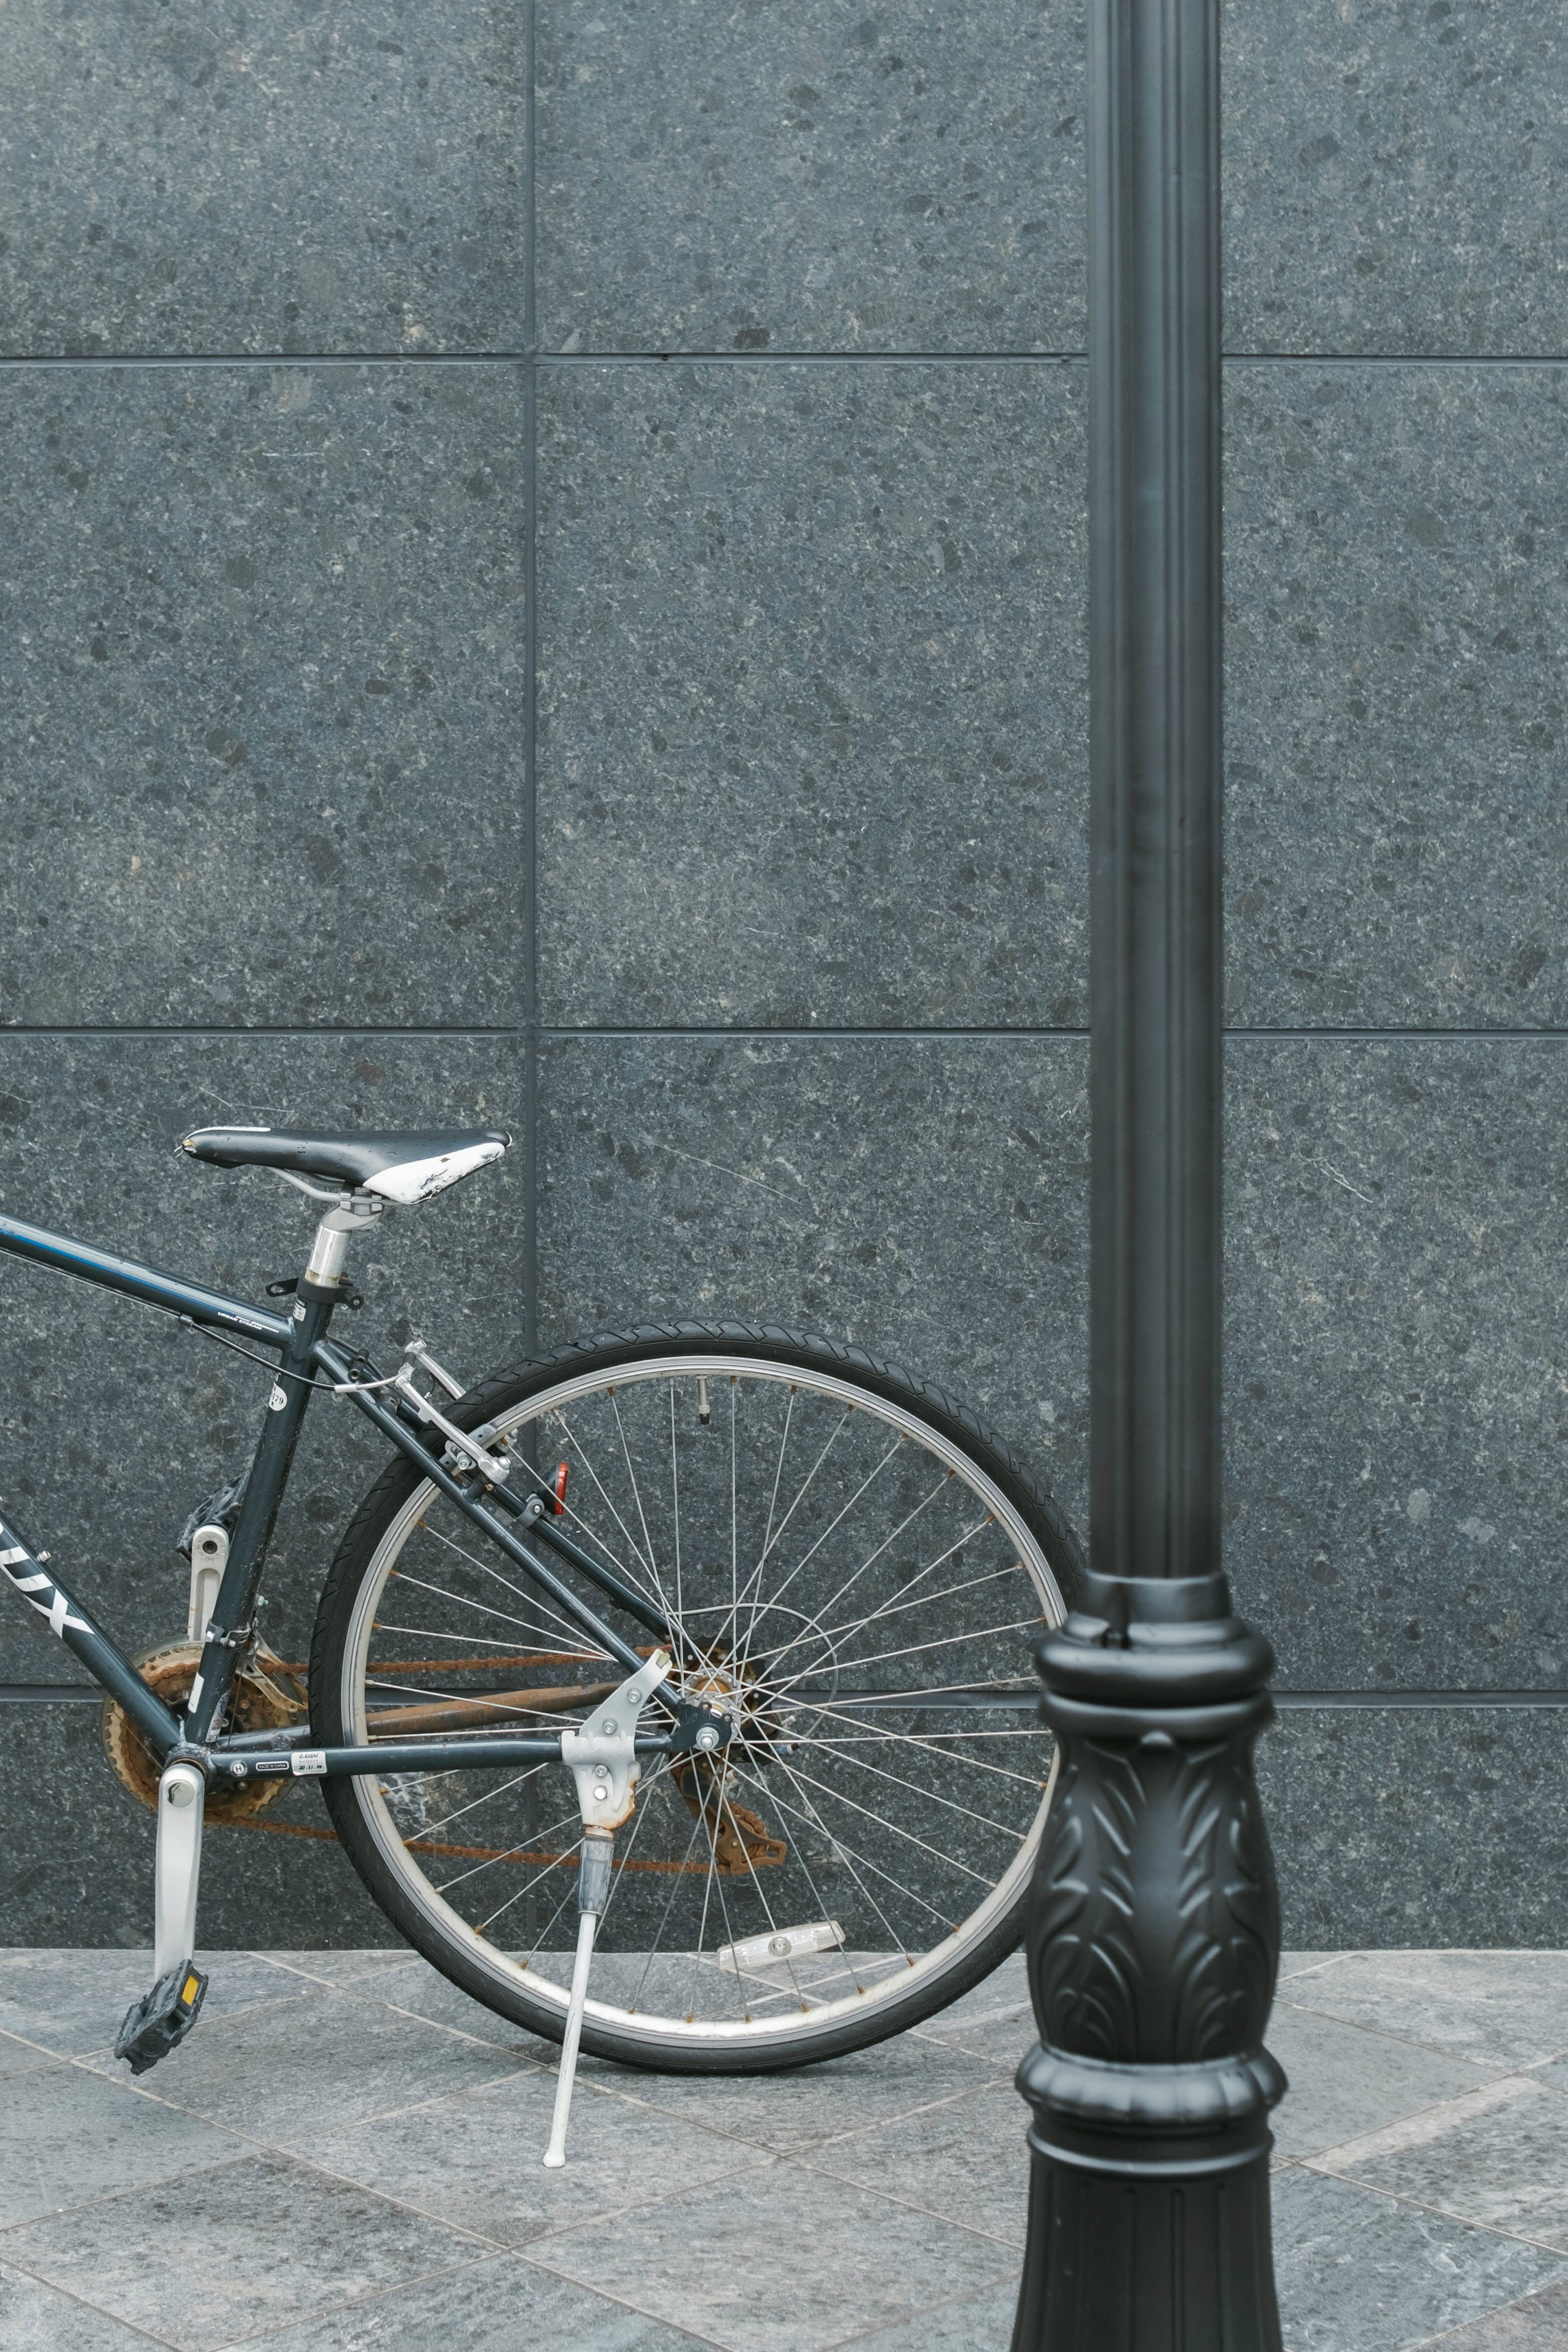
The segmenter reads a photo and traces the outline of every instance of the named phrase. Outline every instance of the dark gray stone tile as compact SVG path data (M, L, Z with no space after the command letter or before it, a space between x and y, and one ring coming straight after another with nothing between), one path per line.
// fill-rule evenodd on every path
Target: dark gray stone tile
M212 1034L194 1036L0 1036L0 1198L7 1213L258 1298L268 1279L301 1267L312 1228L312 1206L265 1171L233 1172L198 1165L171 1149L190 1124L231 1119L327 1127L522 1126L522 1052L505 1038L349 1034L296 1038ZM190 1571L174 1546L188 1512L242 1467L253 1449L265 1403L266 1372L130 1302L6 1257L0 1268L8 1342L1 1454L6 1506L128 1650L184 1637ZM467 1381L519 1356L524 1326L521 1150L416 1213L385 1217L349 1261L367 1307L342 1322L354 1342L391 1356L416 1329ZM382 1443L349 1407L317 1398L306 1423L267 1585L266 1636L286 1658L305 1658L318 1594L343 1525L385 1456ZM0 1679L46 1683L78 1671L36 1614L10 1593L0 1607ZM212 1942L292 1946L316 1939L318 1926L255 1916L207 1920ZM333 1941L356 1947L389 1940L387 1928L353 1888ZM84 1760L97 1742L95 1710L69 1708L53 1718ZM37 1753L53 1740L30 1708L6 1717ZM6 1928L11 1938L51 1943L77 1939L36 1919ZM249 1861L265 1873L264 1850L301 1842L246 1834ZM320 1824L325 1818L314 1800L266 1816ZM110 1940L144 1941L140 1895L132 1927ZM14 1808L9 1820L30 1837L36 1823Z
M1442 2338L1442 2352L1556 2352L1568 2330L1568 2283L1567 2279L1535 2294L1525 2296Z
M785 2073L751 2076L641 2076L597 2061L584 2061L584 2077L618 2089L660 2115L784 2156L816 2148L846 2134L882 2126L961 2094L982 2090L996 2080L997 2063L903 2034L847 2057Z
M671 2196L623 2215L613 2231L582 2228L552 2237L528 2259L675 2324L700 2310L704 2336L729 2352L807 2352L912 2316L929 2305L1016 2274L1016 2256L991 2241L796 2167L774 2166Z
M1275 2262L1284 2343L1293 2352L1402 2352L1564 2274L1567 2265L1555 2254L1295 2167L1276 2177L1272 2187Z
M1315 2161L1321 2169L1420 2205L1568 2252L1568 2098L1531 2075L1513 2075L1322 2153Z
M340 1987L353 1984L358 1990L374 1990L367 1980L387 1970L404 1968L409 1959L408 1948L399 1944L360 1950L270 1950L263 1956L269 1965L305 1979Z
M447 2027L507 2053L520 2064L554 2063L558 2048L479 2003L406 1947L392 1966L353 1979L355 1990L380 2001L391 2009ZM574 1945L575 1929L574 1914L567 1923Z
M147 1937L144 1948L122 1952L61 1948L0 1948L0 2028L41 2051L67 2056L101 2053L113 2040L130 2003L147 1991L152 1982L152 1888L150 1872L146 1887ZM197 1966L210 1977L201 2012L204 2028L248 2010L299 2000L309 1991L305 1983L249 1953L211 1950L204 1947L197 1953Z
M541 384L539 841L542 1017L560 1024L1069 1024L1083 1020L1086 909L1081 372L1005 364L966 369L936 365L856 368L684 366L550 371Z
M1559 656L1568 618L1568 378L1560 368L1327 368L1310 365L1227 370L1227 928L1229 1017L1242 1024L1530 1026L1568 1020L1568 936L1557 879L1568 847L1559 788L1565 712Z
M1485 2062L1442 2053L1311 2011L1311 1981L1293 1987L1293 1998L1277 1998L1266 2034L1267 2046L1284 2067L1291 2088L1270 2119L1278 2152L1289 2159L1315 2157L1353 2137L1431 2110L1478 2087L1487 2080Z
M251 2156L162 2187L139 2186L109 2202L26 2226L6 2239L7 2251L17 2264L66 2292L89 2294L99 2306L182 2352L216 2352L239 2336L274 2329L356 2297L466 2268L483 2250L478 2242L295 2164ZM123 2179L137 2178L128 2162Z
M1226 1560L1243 1609L1274 1641L1287 1688L1561 1689L1568 1674L1568 1603L1556 1565L1567 1520L1556 1444L1568 1421L1560 1381L1559 1244L1564 1192L1561 1137L1568 1113L1568 1058L1559 1042L1405 1040L1233 1040L1229 1055ZM1558 1734L1546 1721L1519 1725L1520 1758L1554 1753ZM1451 1765L1427 1749L1440 1789ZM1455 1779L1471 1769L1462 1731ZM1431 1740L1418 1723L1397 1737Z
M517 2060L480 2042L385 2008L353 1992L321 1992L270 2008L251 2011L204 2032L200 2026L161 2068L156 2079L159 2094L190 2114L223 2121L249 2137L271 2144L304 2144L330 2128L347 2129L374 2116L396 2116L432 2098L517 2075Z
M1481 0L1434 0L1434 5L1389 5L1389 0L1313 0L1284 11L1268 0L1232 0L1224 12L1226 331L1230 348L1249 352L1562 352L1563 344L1568 200L1562 166L1568 145L1568 61L1561 16L1550 0L1521 0L1504 8Z
M196 2171L205 2176L226 2166L243 2148L231 2134L176 2114L161 2101L82 2066L65 2063L0 2081L0 2115L4 2115L3 2144L9 2149L26 2148L26 2163L6 2165L0 2187L0 2229L8 2232L42 2216L69 2212L118 2194L132 2179L143 2186ZM25 2235L7 2234L5 2244L27 2269L38 2267L26 2252ZM86 2276L67 2283L113 2308L112 2299L90 2292Z
M37 2045L9 2034L0 2033L0 2076L13 2076L33 2072L56 2062Z
M1030 2165L1026 2138L1030 2113L1009 2081L929 2104L889 2125L862 2128L831 2140L807 2158L813 2169L993 2238L1024 2247Z
M539 310L544 347L570 351L1066 350L1083 344L1082 33L1079 13L1060 1L984 0L960 16L900 0L862 19L815 0L741 15L708 0L668 15L543 7L539 14Z
M1285 1712L1258 1748L1259 1780L1276 1855L1288 1937L1339 1936L1362 1948L1461 1945L1483 1948L1556 1945L1562 1941L1561 1886L1568 1861L1568 1711L1355 1709ZM1304 2005L1338 2010L1337 1971L1288 1996Z
M1087 1405L1082 1273L1088 1123L1080 1040L590 1038L549 1043L541 1067L542 1323L548 1333L611 1328L677 1316L758 1318L855 1340L962 1394L1077 1511Z
M1568 1954L1559 1950L1394 1949L1357 1953L1298 1997L1303 2006L1492 2068L1532 2067L1568 2046Z
M479 2090L432 2101L398 2116L395 2130L374 2120L349 2133L333 2127L301 2140L299 2151L327 2171L510 2247L521 2247L582 2225L617 2229L622 2212L663 2196L673 2179L691 2187L710 2179L732 2179L767 2158L584 2082L573 2102L566 2168L546 2171L542 2160L550 2137L557 2076L542 2067Z
M68 2343L76 2352L144 2352L147 2340L141 2333L0 2263L0 2333L10 2352L58 2352Z
M431 2352L435 2346L460 2345L465 2352L516 2352L524 2313L528 2340L570 2345L574 2352L679 2352L703 2341L540 2271L501 2256L345 2307L267 2336L279 2352Z
M435 352L518 347L522 316L523 39L520 14L494 0L460 0L430 17L389 0L354 0L325 16L298 0L263 0L226 17L186 0L161 8L92 1L68 13L26 5L9 24L0 175L10 240L0 264L5 351L34 353Z
M0 811L10 852L0 880L0 910L13 945L0 984L0 1018L31 1024L495 1024L519 1005L521 711L522 707L521 386L517 370L329 367L16 372L0 377L7 461L0 603L6 783Z
M1007 2279L973 2294L926 2308L917 2318L849 2339L865 2352L976 2352L1009 2342L1016 2314L1018 2285L1016 2280Z

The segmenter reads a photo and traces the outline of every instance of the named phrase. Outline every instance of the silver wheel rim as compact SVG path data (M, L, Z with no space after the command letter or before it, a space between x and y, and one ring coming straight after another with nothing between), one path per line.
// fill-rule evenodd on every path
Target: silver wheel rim
M645 1968L640 1989L646 1995L649 1973L668 1986L671 1967L690 1965L703 2009L652 2008L626 1999L624 1982L615 1997L589 1999L589 2021L636 2042L781 2052L792 2042L813 2039L852 2016L878 2021L911 2003L934 2007L942 1979L955 1977L1014 1906L1032 1869L1057 1766L1051 1744L1010 1696L994 1703L1007 1717L992 1728L985 1697L945 1706L942 1695L969 1685L952 1661L981 1659L993 1668L1005 1648L1012 1662L1011 1690L1028 1676L1028 1640L1065 1614L1061 1595L1044 1552L1014 1506L971 1456L916 1414L846 1380L798 1364L767 1362L718 1349L701 1356L649 1356L613 1370L581 1373L542 1390L488 1424L495 1438L521 1436L531 1425L542 1438L540 1461L559 1444L573 1467L567 1496L586 1493L591 1508L572 1507L573 1531L658 1595L694 1647L707 1641L717 1611L735 1635L731 1646L713 1645L730 1675L752 1674L770 1696L745 1719L776 1724L784 1701L806 1718L806 1733L792 1737L787 1763L777 1744L737 1734L734 1770L710 1819L686 1801L698 1865L678 1864L666 1916L680 1906L684 1918L697 1905L678 1881L691 1874L703 1885L702 1926L694 1942L653 1946L659 1969ZM551 1792L542 1847L475 1845L479 1811L491 1805L499 1820L509 1790L465 1802L466 1793L410 1837L407 1790L364 1778L353 1783L363 1819L385 1864L408 1899L442 1941L500 1990L564 2015L566 1949L547 1944L555 1922L521 1937L514 1950L496 1940L496 1922L522 1897L514 1895L480 1918L476 1882L525 1852L538 1858L560 1832L555 1814L568 1815L559 1861L538 1873L540 1883L554 1878L548 1895L570 1932L575 1927L574 1883L565 1852L575 1852L575 1814L568 1776L556 1765L536 1769ZM426 1481L407 1498L384 1532L356 1596L344 1648L340 1695L345 1726L361 1740L369 1735L366 1693L417 1691L428 1685L388 1679L386 1650L425 1636L456 1643L455 1623L498 1622L509 1613L472 1614L491 1605L465 1594L461 1611L437 1627L423 1621L437 1613L438 1581L414 1572L425 1565L433 1536L441 1559L453 1540L429 1524L432 1511L447 1510L453 1528L470 1533ZM647 1421L650 1405L670 1409L675 1529L680 1528L679 1468L682 1451L692 1460L710 1439L692 1440L693 1407L705 1392L713 1414L729 1416L732 1588L729 1608L712 1592L712 1569L694 1586L688 1555L660 1558L660 1535L649 1513L655 1499L626 1439L627 1420ZM741 1820L746 1811L797 1842L792 1859L811 1886L812 1929L837 1924L826 1885L857 1891L837 1908L852 1912L858 1928L875 1913L886 1932L875 1947L847 1933L842 1943L810 1958L750 1964L753 1946L763 1934L795 1933L804 1923L773 1915L766 1863L729 1873L719 1864L726 1821L743 1849ZM974 1837L994 1856L1005 1831L1012 1852L997 1872L937 1851L933 1843L882 1812L869 1832L904 1857L923 1845L921 1890L851 1841L841 1824L852 1817L868 1787L878 1794L896 1781L926 1800L931 1823ZM896 1461L900 1475L922 1461L942 1470L942 1477L864 1565L845 1571L843 1530L855 1530L861 1551L873 1524L865 1500ZM813 1618L800 1581L815 1559L831 1567L829 1613L873 1570L902 1594L891 1610L918 1641L889 1644L868 1632L889 1615L881 1606L826 1624ZM739 1429L743 1394L749 1430L782 1431L769 1517L759 1545L753 1527L741 1538ZM660 1759L640 1791L638 1815L623 1833L617 1861L623 1870L669 1871L670 1864L635 1853L634 1840L646 1837L658 1789L678 1832L680 1814ZM822 1483L811 1515L805 1507L822 1467L795 1486L798 1464L839 1450L836 1478L853 1488L868 1455L860 1437L868 1431L878 1463L847 1515L832 1513L840 1490ZM942 1791L927 1790L868 1756L844 1762L844 1751L856 1745L936 1772L964 1790L984 1785L989 1806L985 1814ZM973 1609L979 1597L1014 1596L1002 1622L943 1636L929 1630L940 1603ZM931 1919L923 1943L899 1922L914 1918L920 1902L939 1916L955 1906L942 1893L955 1872L973 1882L973 1906L939 1934ZM847 1668L858 1669L857 1686L876 1671L893 1677L920 1672L925 1678L888 1682L895 1696L836 1700ZM960 1716L962 1727L924 1736L907 1727L921 1709L895 1703L903 1693L918 1696L929 1720ZM395 1570L418 1597L420 1610L399 1609L395 1621L381 1614ZM960 1543L945 1542L947 1528L933 1517L939 1496L947 1520L956 1496L963 1496ZM526 1614L509 1602L514 1624L536 1637L548 1630L548 1612ZM616 1428L626 1455L619 1492L605 1435ZM760 1550L763 1577L748 1601L740 1562ZM773 1465L760 1449L748 1469L748 1501L761 1516L761 1489L753 1463ZM917 1528L931 1556L914 1570L909 1566L910 1527ZM595 1669L586 1660L569 1670L619 1680L621 1669L602 1659ZM447 1858L473 1853L492 1856L459 1871L447 1871ZM602 1927L613 1953L616 1925L614 1894ZM466 1566L449 1570L452 1595L474 1572ZM815 1851L816 1874L805 1861L806 1839L826 1838ZM956 1599L940 1579L957 1560ZM858 1769L862 1798L852 1798L843 1782ZM748 1610L749 1645L741 1653L742 1611ZM579 1425L590 1416L596 1425L592 1447ZM807 1630L794 1634L787 1621L792 1611ZM428 1873L420 1853L444 1858ZM1025 1618L1015 1596L1026 1592L1030 1613ZM853 1426L857 1452L852 1458L844 1434ZM742 1955L732 1964L715 1958L723 1949ZM1006 1822L995 1821L995 1807L1005 1801ZM803 1587L811 1595L825 1580L819 1576ZM830 1657L829 1698L821 1696ZM523 1581L507 1564L514 1592ZM904 1667L906 1655L924 1661L918 1668ZM592 1595L612 1622L625 1623ZM804 1747L816 1770L797 1759ZM987 1565L1010 1553L1010 1567ZM790 1451L796 1436L804 1439L796 1457ZM452 1776L476 1785L480 1775ZM935 1570L939 1582L920 1591ZM720 2013L722 1998L735 2013ZM714 1977L734 1978L715 1989ZM444 1842L431 1832L454 1832Z

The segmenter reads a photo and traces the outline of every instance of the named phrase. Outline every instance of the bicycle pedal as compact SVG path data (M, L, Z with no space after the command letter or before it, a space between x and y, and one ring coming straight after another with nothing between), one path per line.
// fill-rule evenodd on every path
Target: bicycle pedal
M196 2021L209 1979L188 1961L160 1978L148 1993L130 2007L114 2044L114 2055L127 2060L133 2074L141 2074L180 2045Z

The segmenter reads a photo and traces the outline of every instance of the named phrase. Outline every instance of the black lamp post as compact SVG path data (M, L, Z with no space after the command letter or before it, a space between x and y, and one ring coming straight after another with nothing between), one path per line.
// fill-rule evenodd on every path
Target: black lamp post
M1219 1558L1222 982L1220 320L1217 0L1089 0L1090 606L1092 850L1091 1566L1068 1624L1038 1645L1044 1715L1059 1740L1060 1774L1037 1872L1026 1948L1039 2039L1018 2079L1033 2110L1028 2245L1013 2352L1279 2352L1269 2234L1268 2114L1285 2080L1262 2045L1279 1962L1278 1900L1250 1755L1270 1716L1268 1644L1233 1617Z

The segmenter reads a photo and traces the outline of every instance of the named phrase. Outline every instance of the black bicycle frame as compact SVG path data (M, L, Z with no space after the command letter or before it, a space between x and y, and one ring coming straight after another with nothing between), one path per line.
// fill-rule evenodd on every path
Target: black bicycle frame
M324 1384L342 1391L360 1412L629 1675L642 1670L647 1658L608 1625L505 1522L517 1519L662 1643L673 1643L668 1622L651 1604L550 1523L548 1497L537 1487L521 1499L498 1484L476 1489L476 1474L456 1475L431 1450L432 1439L365 1389L359 1367L327 1338L335 1300L330 1291L305 1285L287 1317L55 1233L0 1214L0 1250L124 1294L191 1325L235 1336L277 1352L276 1375L184 1717L174 1714L49 1566L49 1553L31 1547L8 1517L0 1513L0 1568L98 1682L123 1706L162 1761L176 1751L199 1751L209 1769L232 1779L288 1770L297 1777L350 1777L389 1770L473 1769L562 1757L561 1735L500 1734L452 1740L308 1749L277 1735L215 1736L241 1658L249 1643L261 1577L305 1412L314 1389ZM677 1733L637 1738L638 1753L668 1753L688 1745L697 1724L713 1720L667 1682L658 1694L678 1715Z

